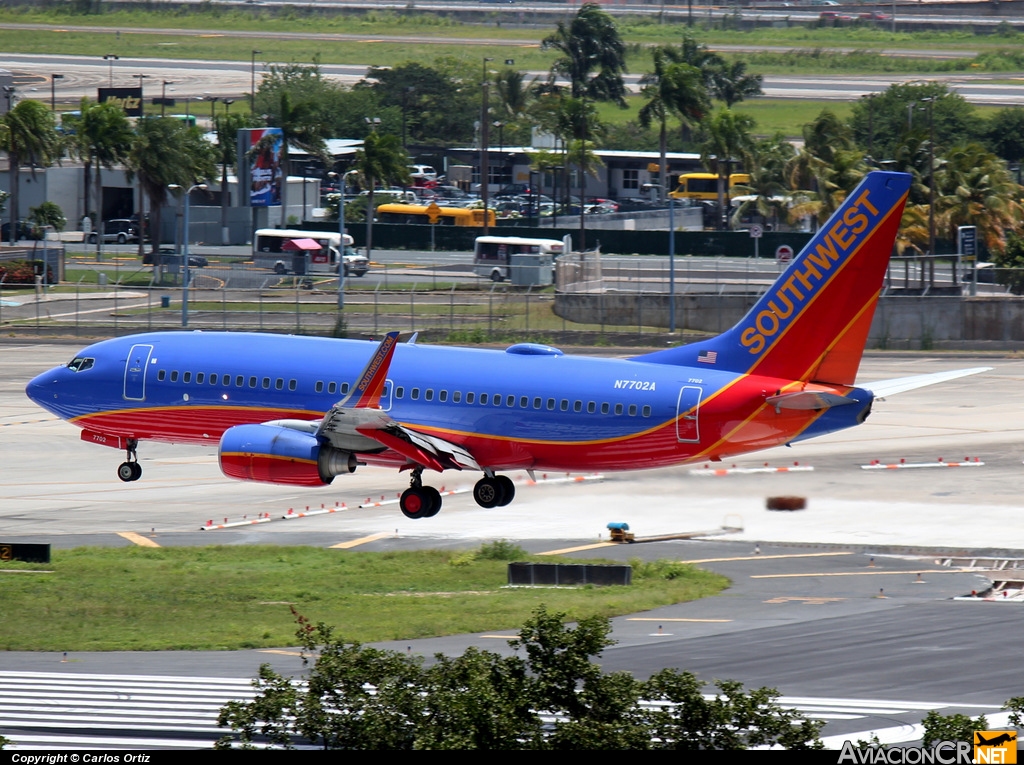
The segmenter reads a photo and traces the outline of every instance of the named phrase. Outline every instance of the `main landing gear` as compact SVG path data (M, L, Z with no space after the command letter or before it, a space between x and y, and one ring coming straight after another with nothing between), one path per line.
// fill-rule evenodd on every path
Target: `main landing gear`
M117 470L118 478L124 482L131 482L139 480L142 474L142 469L138 462L136 450L138 443L137 439L128 439L126 450L127 456L126 461L120 464Z
M417 468L412 471L410 486L401 496L399 505L403 514L410 519L429 518L437 514L441 510L442 498L437 489L422 484L422 468ZM475 484L472 495L479 506L489 508L508 505L515 497L515 485L507 476L488 473Z

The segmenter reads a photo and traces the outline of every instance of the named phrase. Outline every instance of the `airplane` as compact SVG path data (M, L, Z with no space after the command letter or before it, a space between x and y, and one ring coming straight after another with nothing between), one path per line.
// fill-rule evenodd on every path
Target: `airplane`
M143 441L218 445L221 472L235 479L301 486L322 486L369 463L411 472L409 488L400 496L400 510L409 518L430 518L442 508L439 491L423 483L423 471L468 470L482 472L472 496L481 507L506 506L516 494L509 470L630 470L720 460L841 430L864 422L876 398L984 371L989 368L961 369L855 386L855 380L912 178L902 173L872 172L861 183L743 318L719 337L623 359L573 356L543 344L517 343L503 351L424 345L389 332L381 342L234 332L157 332L101 341L82 350L68 363L35 377L25 391L33 401L82 429L81 439L127 452L116 473L123 482L141 478L137 446Z

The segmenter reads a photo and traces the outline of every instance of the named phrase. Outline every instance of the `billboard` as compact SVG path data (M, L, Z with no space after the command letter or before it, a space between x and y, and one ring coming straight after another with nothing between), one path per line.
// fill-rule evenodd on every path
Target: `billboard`
M143 115L143 89L139 87L116 88L108 87L106 88L98 88L98 95L97 99L98 103L113 102L121 106L127 116L139 117Z
M281 128L271 128L243 129L238 131L238 153L240 160L240 182L243 188L248 188L248 204L253 207L265 207L281 205L281 185L283 181L283 169L281 165L281 155L283 143L283 136Z

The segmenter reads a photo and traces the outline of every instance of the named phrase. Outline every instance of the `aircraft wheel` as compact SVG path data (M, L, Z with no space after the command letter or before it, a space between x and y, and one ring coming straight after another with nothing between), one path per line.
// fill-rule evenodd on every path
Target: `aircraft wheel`
M499 483L502 495L501 500L497 506L506 506L511 503L515 496L515 485L509 477L504 475L495 476L495 480Z
M501 483L495 478L485 477L476 482L473 491L473 496L478 505L485 508L492 508L502 504L503 494Z
M136 481L140 479L142 475L142 467L138 462L134 462L130 463L132 467L133 473L132 481Z
M124 462L119 465L117 472L118 478L124 482L129 482L137 480L138 476L136 474L135 463L128 462ZM141 475L141 469L139 469L139 475Z
M442 498L439 491L435 487L426 486L421 488L422 492L430 502L429 509L421 517L433 517L440 511L442 504Z
M400 508L402 512L407 518L414 519L429 517L429 513L433 506L429 496L423 488L409 488L400 496Z

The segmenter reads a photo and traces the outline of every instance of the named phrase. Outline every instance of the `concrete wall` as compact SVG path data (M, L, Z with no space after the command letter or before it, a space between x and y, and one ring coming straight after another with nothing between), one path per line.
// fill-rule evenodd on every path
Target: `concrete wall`
M884 297L879 300L868 341L869 348L901 348L924 349L959 346L966 343L992 342L1006 348L1024 346L1024 297L995 296L991 297ZM667 295L592 292L581 294L556 294L554 310L556 314L574 322L626 327L635 326L669 327L669 299ZM758 295L676 295L676 328L718 334L737 323L757 299Z

